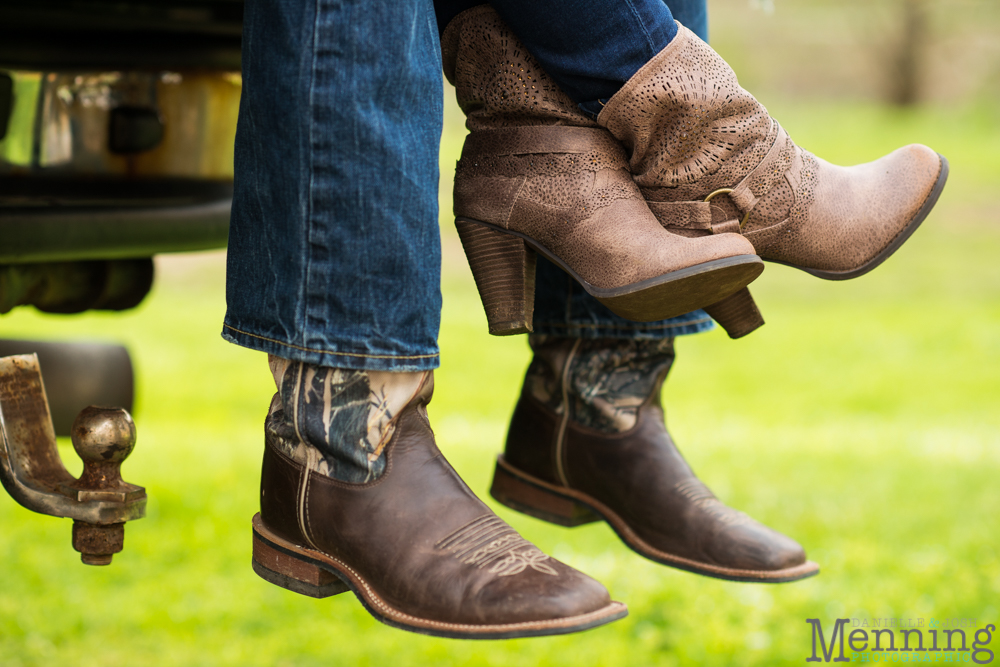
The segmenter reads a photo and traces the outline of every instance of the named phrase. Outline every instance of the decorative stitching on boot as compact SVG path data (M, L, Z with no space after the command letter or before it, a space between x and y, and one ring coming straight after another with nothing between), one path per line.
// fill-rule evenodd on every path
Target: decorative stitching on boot
M569 403L569 380L571 365L583 339L576 339L565 360L564 365L559 374L560 388L560 404L564 407L556 438L555 447L555 459L558 477L564 486L570 486L565 470L565 466L563 461L565 436L566 430L570 416L570 411L567 407Z
M750 524L756 522L751 517L722 503L703 482L695 477L679 481L674 487L674 491L686 499L693 505L705 512L725 526L733 526Z
M434 545L438 549L449 551L460 561L481 569L489 567L488 571L499 576L510 576L520 573L529 567L541 573L558 576L558 572L545 562L551 558L522 537L507 524L494 515L488 514L480 517L453 532Z
M310 447L307 450L307 463L303 468L299 478L297 491L298 495L298 507L297 516L300 532L313 548L318 548L309 530L310 526L308 500L308 493L310 478L310 470L314 465L319 455L318 451Z

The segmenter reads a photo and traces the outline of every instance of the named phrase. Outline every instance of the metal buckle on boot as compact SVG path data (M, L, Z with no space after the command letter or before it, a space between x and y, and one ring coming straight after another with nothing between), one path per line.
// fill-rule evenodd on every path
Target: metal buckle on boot
M707 204L710 200L719 195L732 193L735 189L731 188L722 188L714 191L709 194L704 198L703 202ZM747 211L739 222L740 231L742 229L750 216L750 211Z

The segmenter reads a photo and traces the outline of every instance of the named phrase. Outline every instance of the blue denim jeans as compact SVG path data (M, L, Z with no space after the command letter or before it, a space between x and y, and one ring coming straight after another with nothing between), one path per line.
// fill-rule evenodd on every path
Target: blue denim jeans
M425 370L438 366L437 336L440 322L440 247L437 198L443 94L439 40L431 0L395 0L388 2L305 0L249 0L244 4L243 87L235 147L235 184L227 269L227 311L222 335L233 343L316 365L377 370Z
M437 368L441 297L437 196L443 94L439 38L432 0L378 2L315 0L246 0L243 45L243 91L236 139L234 196L227 270L227 306L223 338L250 348L317 365L374 370L416 371ZM552 264L540 260L536 290L536 332L591 337L660 338L705 330L713 325L702 311L656 323L635 323L613 315ZM629 78L648 58L642 49L622 48L598 58L582 49L576 57L607 65L607 73L589 78L600 95L588 97L587 76L577 76L578 101L597 99L609 90L606 82ZM663 16L671 17L659 0L576 0L635 23L635 6L645 28L644 49L656 48L647 35L668 35ZM553 11L551 24L565 37L572 26ZM587 44L588 34L572 33L571 37ZM527 43L529 50L544 50L540 44ZM686 3L704 8L703 0Z

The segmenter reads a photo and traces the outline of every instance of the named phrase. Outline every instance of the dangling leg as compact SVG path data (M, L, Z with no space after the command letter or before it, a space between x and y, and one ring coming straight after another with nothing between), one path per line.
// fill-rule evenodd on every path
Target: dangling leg
M256 0L246 3L242 100L237 140L235 191L227 282L228 309L223 334L231 342L269 353L277 390L266 419L260 514L254 517L254 569L268 581L306 595L325 597L351 589L380 621L408 630L445 637L498 638L566 633L601 625L627 614L598 582L545 555L493 514L458 477L436 447L425 408L432 394L440 310L440 257L437 208L438 157L441 123L441 88L439 44L430 1L321 3L314 0Z

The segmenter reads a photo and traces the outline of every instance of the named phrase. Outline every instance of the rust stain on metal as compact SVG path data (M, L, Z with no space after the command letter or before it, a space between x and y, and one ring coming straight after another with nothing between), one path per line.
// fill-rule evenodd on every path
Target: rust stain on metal
M8 442L9 456L17 461L20 467L29 478L53 490L73 478L63 465L55 445L55 437L41 376L34 354L5 358L9 368L0 369L0 410L5 438Z
M78 521L74 521L72 532L72 543L75 550L81 553L81 561L91 565L107 565L111 563L114 554L122 551L124 544L124 523L119 523L107 525L96 525Z
M37 358L34 354L0 358L0 481L15 500L25 507L36 512L74 519L73 546L81 553L84 564L109 565L113 554L123 550L124 522L145 516L146 493L142 487L127 483L121 477L120 466L132 450L136 440L136 430L130 415L124 409L90 406L80 413L73 425L72 436L74 447L84 462L84 473L76 480L64 467L58 453L54 431Z

